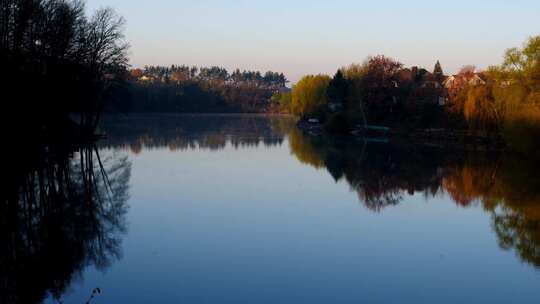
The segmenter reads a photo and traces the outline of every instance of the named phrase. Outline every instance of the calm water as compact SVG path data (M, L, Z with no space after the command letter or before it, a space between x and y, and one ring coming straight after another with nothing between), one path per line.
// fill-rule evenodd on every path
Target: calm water
M34 287L36 295L48 293L45 303L56 303L55 296L65 303L85 303L94 287L102 291L91 303L536 303L540 298L540 182L531 162L500 155L476 155L361 141L346 141L307 137L295 129L290 119L249 116L171 116L107 118L102 128L110 137L98 145L99 155L110 182L96 215L90 218L72 211L72 225L83 222L84 240L66 244L80 260L63 267L61 275L23 286L23 279L11 293ZM65 259L40 257L41 262L63 264ZM76 153L73 166L81 163ZM95 151L90 151L89 159L95 159Z

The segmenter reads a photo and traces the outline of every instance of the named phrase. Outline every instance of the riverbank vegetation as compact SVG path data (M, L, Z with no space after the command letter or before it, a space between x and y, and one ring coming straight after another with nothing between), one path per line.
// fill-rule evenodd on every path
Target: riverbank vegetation
M148 113L152 112L181 113L253 113L280 112L280 109L273 107L271 100L273 94L289 92L286 86L288 81L284 74L270 71L263 73L256 71L241 71L237 69L231 73L220 67L191 67L183 65L173 65L169 67L159 66L148 66L143 69L135 69L131 70L126 88L123 94L123 98L112 99L107 110L111 112L125 112Z
M538 147L537 139L540 134L540 36L530 38L522 48L512 48L507 51L502 64L479 72L472 66L465 66L458 74L449 76L444 74L441 64L437 62L432 72L416 67L406 68L398 61L381 55L369 58L362 64L355 64L339 69L331 80L325 76L305 76L292 89L292 98L288 104L284 102L280 105L305 120L310 119L320 121L328 131L348 133L354 129L376 126L383 126L400 130L400 134L413 133L419 130L453 130L475 135L481 138L500 140L513 149L525 152ZM329 81L314 82L313 78L325 78Z
M18 130L14 137L29 139L37 137L64 137L70 135L80 136L82 132L92 133L97 124L107 96L111 95L119 85L126 71L128 45L124 38L124 19L108 8L99 9L91 16L86 15L83 1L72 0L42 0L24 1L8 0L0 2L0 64L2 68L1 79L4 98L4 110L12 118L9 122L3 118L5 125ZM72 113L77 113L77 125L69 118Z

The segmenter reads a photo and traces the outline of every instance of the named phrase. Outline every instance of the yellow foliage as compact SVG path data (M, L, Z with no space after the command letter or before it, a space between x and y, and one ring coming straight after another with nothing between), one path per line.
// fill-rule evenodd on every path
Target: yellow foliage
M518 151L527 152L534 151L538 146L538 138L540 138L540 107L536 105L523 105L519 107L507 112L505 119L504 127L502 131L502 134L508 144Z
M304 77L292 88L291 109L292 113L300 116L315 112L320 106L326 103L326 91L331 78L326 75L309 75Z
M366 76L369 70L369 66L367 62L366 63L360 64L352 64L348 66L341 68L341 70L344 76L344 78L350 81L361 80Z
M501 119L501 113L502 111L493 96L492 91L492 87L489 85L470 86L467 91L466 98L463 105L463 113L465 118L469 123L469 124L472 129L485 132L496 131L500 125Z
M462 112L471 129L483 131L499 131L506 143L516 150L523 152L527 152L540 147L537 141L540 135L540 36L530 39L523 48L511 48L506 53L504 63L500 66L492 67L484 74L487 79L487 84L466 87L457 95L454 108Z
M325 165L324 160L322 156L316 149L310 141L308 137L304 136L301 131L294 127L289 134L289 141L291 153L302 163L310 165L316 168L323 168Z

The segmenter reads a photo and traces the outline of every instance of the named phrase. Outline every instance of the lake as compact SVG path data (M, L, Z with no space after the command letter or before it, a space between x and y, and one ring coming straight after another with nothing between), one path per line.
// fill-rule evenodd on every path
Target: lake
M23 253L3 258L11 266L4 276L4 299L54 303L86 303L94 288L100 288L91 303L536 303L540 297L540 183L534 162L498 153L470 153L360 139L311 137L297 130L291 117L241 115L132 115L105 117L101 128L109 137L81 153L75 152L72 159L66 162L64 176L74 181L65 188L74 193L60 208L53 199L39 222L49 228L35 232L33 239L12 227L12 233L23 235L17 243ZM86 186L77 178L94 181L96 186ZM12 235L2 237L10 247L14 244Z

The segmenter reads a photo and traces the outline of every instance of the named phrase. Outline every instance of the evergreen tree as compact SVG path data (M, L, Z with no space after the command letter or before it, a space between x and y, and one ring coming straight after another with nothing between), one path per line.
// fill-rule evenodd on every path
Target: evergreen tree
M338 70L329 84L327 91L327 97L329 102L334 103L341 103L345 107L345 98L347 94L348 84L347 80L345 79L341 70Z

